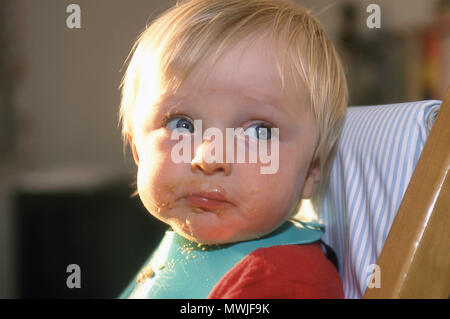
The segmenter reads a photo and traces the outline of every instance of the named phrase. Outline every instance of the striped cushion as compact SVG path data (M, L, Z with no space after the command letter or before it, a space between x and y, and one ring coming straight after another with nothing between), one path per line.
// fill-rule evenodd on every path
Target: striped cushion
M322 200L321 220L326 226L324 240L336 251L340 263L339 267L346 298L361 298L364 293L372 266L376 262L407 187L440 105L441 101L423 101L419 102L349 108L337 154L331 170L328 188Z

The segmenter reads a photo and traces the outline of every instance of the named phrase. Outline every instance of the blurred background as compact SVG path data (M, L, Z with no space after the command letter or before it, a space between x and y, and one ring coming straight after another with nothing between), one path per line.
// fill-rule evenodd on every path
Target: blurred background
M165 0L2 0L0 7L0 298L56 297L61 298L114 298L118 296L159 241L166 227L148 214L137 197L130 198L135 186L135 166L129 151L123 151L117 114L120 97L119 86L124 69L124 62L134 42L147 23L175 2ZM450 0L379 0L363 1L297 0L315 13L342 56L350 87L350 105L382 104L427 99L442 99L450 80ZM81 28L70 29L66 26L67 8L70 3L79 4L81 11ZM81 288L68 289L66 267L75 263L81 268ZM367 18L373 13L365 11L370 4L378 4L381 10L381 28L367 27Z

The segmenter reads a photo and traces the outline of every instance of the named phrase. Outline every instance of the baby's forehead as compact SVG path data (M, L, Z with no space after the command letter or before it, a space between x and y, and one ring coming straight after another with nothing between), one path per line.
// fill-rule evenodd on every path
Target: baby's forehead
M234 87L247 87L252 86L272 88L270 87L281 87L281 77L276 65L277 61L271 48L263 45L262 41L242 42L224 51L218 59L208 56L196 66L186 80L187 86L199 89L203 86L208 85L219 89L223 86Z
M293 75L288 68L282 69L276 48L262 37L242 40L235 45L223 51L218 59L212 55L206 56L199 64L195 66L183 80L182 84L177 93L180 95L188 95L194 92L203 92L208 91L213 92L228 91L232 93L239 94L243 92L255 96L268 96L274 98L278 98L291 93L299 88L294 86Z

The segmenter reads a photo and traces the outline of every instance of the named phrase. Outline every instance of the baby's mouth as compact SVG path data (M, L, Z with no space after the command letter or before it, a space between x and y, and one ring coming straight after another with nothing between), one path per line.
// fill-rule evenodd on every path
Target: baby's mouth
M213 192L198 192L200 193L195 193L185 196L184 198L191 206L203 209L210 210L215 210L220 209L233 204L227 200L222 194Z

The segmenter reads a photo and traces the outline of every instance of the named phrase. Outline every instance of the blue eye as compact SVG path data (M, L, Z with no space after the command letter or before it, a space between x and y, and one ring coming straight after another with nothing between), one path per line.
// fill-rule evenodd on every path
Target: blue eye
M194 125L190 120L183 117L175 117L172 119L167 121L166 128L170 130L177 130L181 131L186 130L193 134L194 130Z
M271 139L271 128L264 124L257 124L252 126L251 126L245 130L245 134L249 136L251 138L258 139L267 140Z

